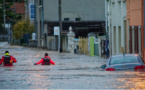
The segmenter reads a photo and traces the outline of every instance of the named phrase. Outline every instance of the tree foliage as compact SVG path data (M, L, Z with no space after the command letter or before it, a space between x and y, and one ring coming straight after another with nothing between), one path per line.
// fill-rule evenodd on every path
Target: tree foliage
M13 12L10 8L12 5L17 2L18 3L24 2L24 0L15 0L15 1L14 3L14 0L4 0L5 2L5 15L6 15L5 19L6 21L5 22L7 23L11 22L12 25L16 23L17 21L21 20L22 16L23 15L18 14ZM4 9L3 4L3 0L0 0L0 25L2 26L4 23ZM10 20L11 20L12 21L10 21Z
M34 25L30 23L30 21L28 17L26 20L22 20L15 24L13 28L13 38L17 39L17 40L23 37L24 34L28 34L29 33L30 34L34 32Z

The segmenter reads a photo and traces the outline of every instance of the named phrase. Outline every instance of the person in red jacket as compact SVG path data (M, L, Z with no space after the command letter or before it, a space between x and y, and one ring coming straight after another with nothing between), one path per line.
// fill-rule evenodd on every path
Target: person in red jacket
M3 66L13 66L13 63L16 63L18 61L11 55L9 55L9 51L5 51L5 55L1 58L0 62L0 66L3 62Z
M53 59L50 58L50 56L48 56L48 53L45 53L44 59L43 57L39 62L33 64L36 65L37 65L41 63L41 65L52 65L50 64L55 65L55 62L51 60Z

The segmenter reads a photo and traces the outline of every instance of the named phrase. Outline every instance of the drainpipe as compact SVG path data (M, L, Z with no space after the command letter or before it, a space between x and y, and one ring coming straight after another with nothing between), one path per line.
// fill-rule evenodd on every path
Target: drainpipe
M36 29L37 31L36 27L37 29L36 24L36 0L34 0L34 21L35 33L35 48L37 45L37 41L36 43L37 35Z
M43 46L43 15L44 17L43 13L44 15L43 10L43 0L41 0L41 4L42 6L41 11L41 15L42 19L41 17L41 23L42 35L42 48Z

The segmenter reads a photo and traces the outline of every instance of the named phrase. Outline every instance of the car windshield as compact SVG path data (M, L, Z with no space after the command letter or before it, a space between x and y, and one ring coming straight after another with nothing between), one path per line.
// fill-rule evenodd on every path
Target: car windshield
M136 56L124 56L126 57L123 56L121 57L112 57L110 62L111 66L113 64L117 64L130 63L134 63L139 62L138 59L138 57Z

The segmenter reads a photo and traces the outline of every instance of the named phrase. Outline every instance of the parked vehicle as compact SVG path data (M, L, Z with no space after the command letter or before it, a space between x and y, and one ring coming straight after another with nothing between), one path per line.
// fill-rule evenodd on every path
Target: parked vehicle
M110 57L106 66L105 70L108 71L118 71L122 70L137 71L141 71L145 70L145 64L142 59L138 54L124 54L120 55L115 55Z

